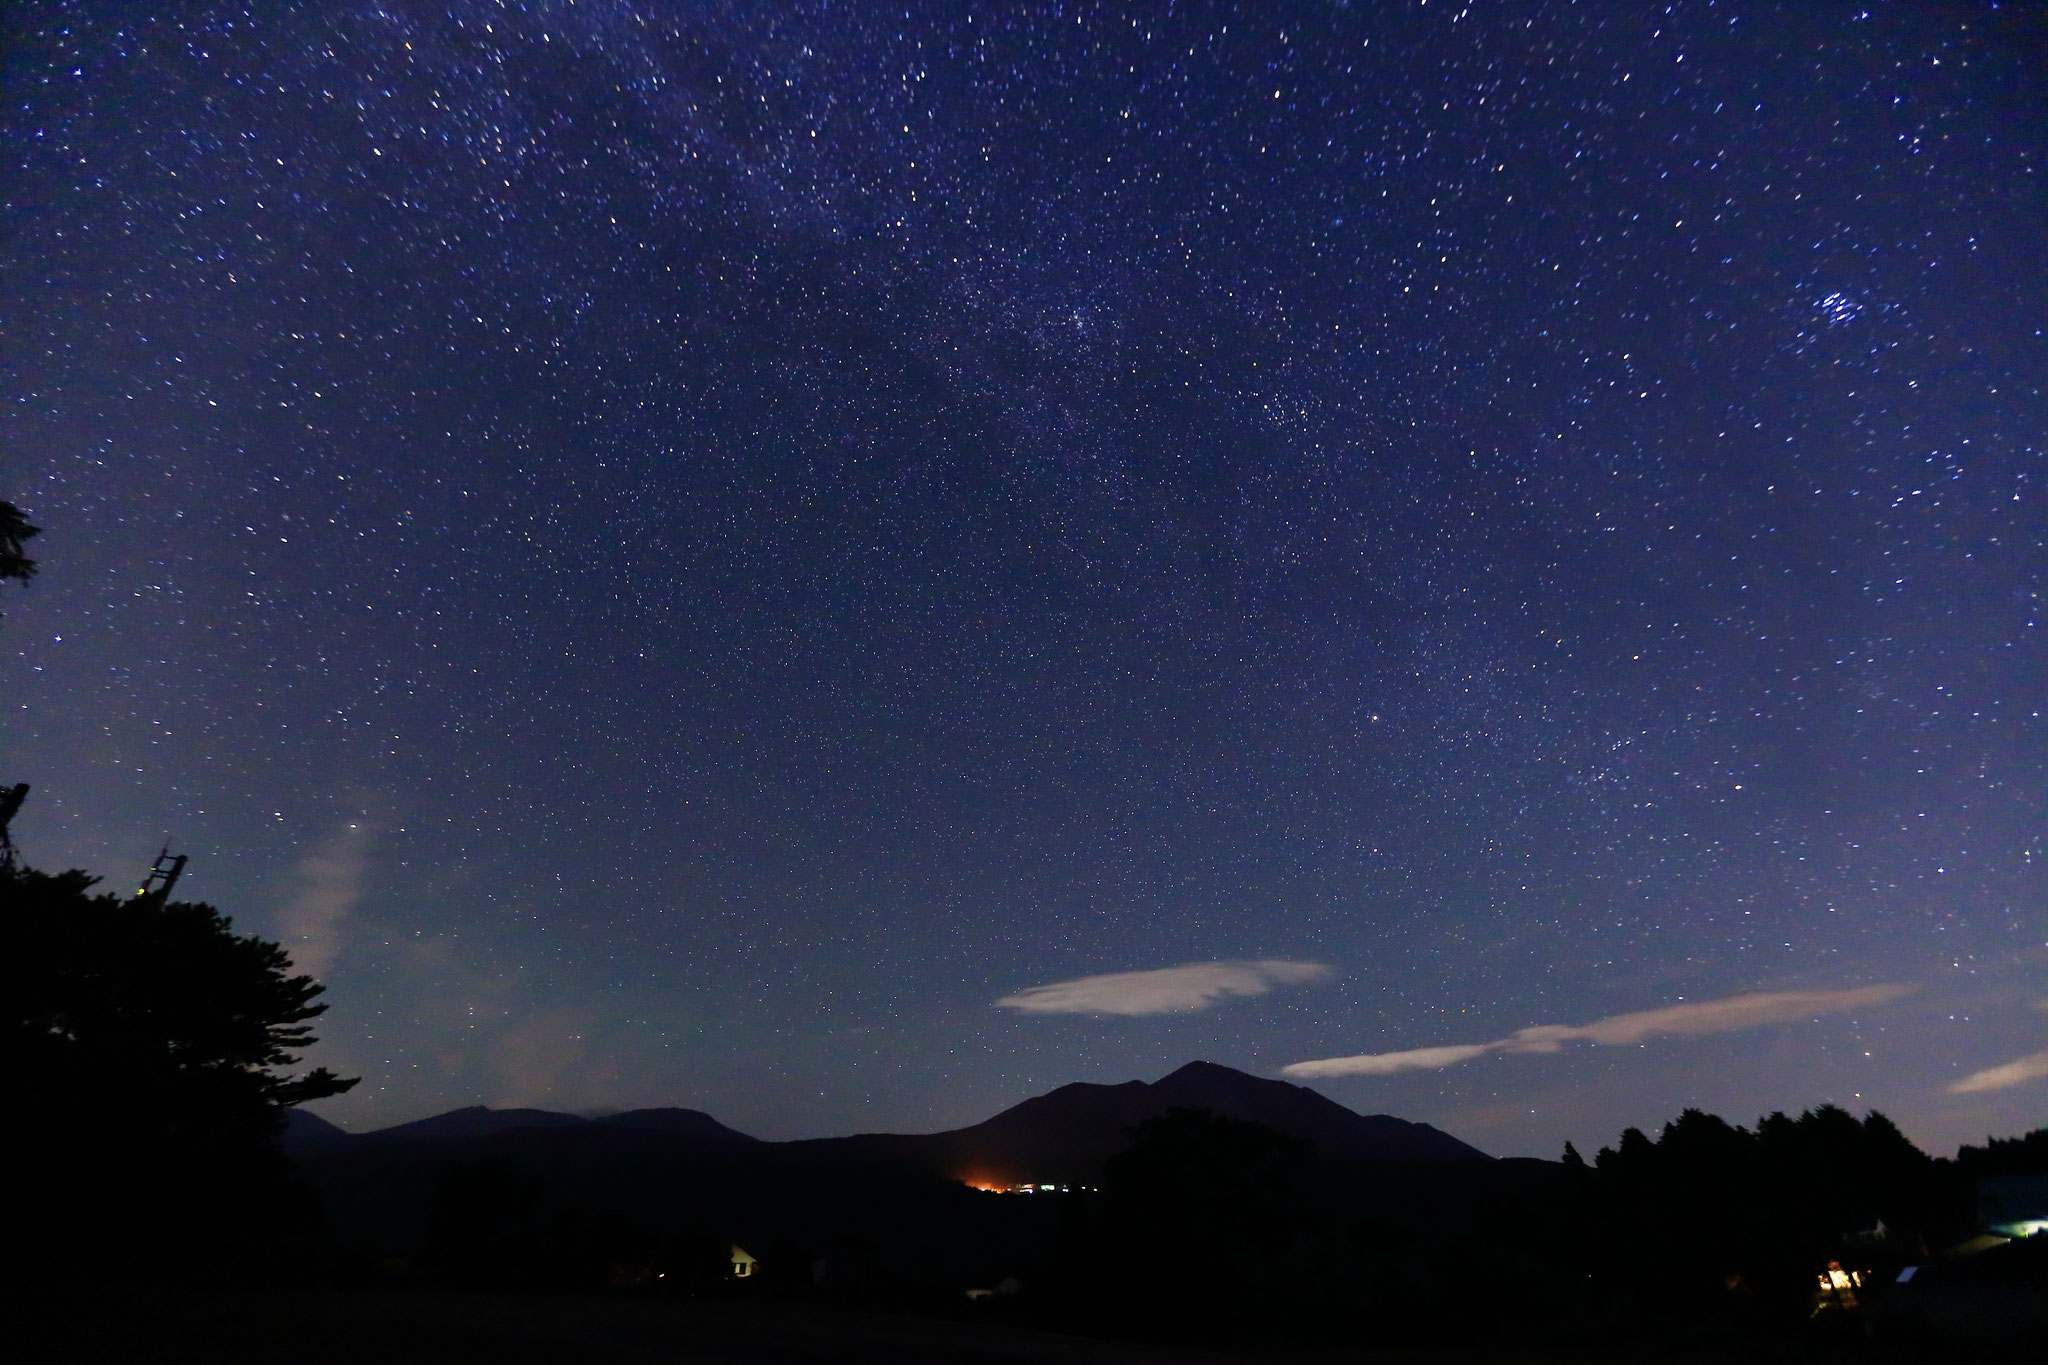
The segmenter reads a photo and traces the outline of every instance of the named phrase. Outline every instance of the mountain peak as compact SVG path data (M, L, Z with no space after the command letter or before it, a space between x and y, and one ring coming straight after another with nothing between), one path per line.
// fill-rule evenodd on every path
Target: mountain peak
M1106 1157L1128 1145L1130 1129L1173 1108L1201 1108L1229 1118L1247 1119L1314 1143L1321 1155L1341 1159L1421 1161L1491 1160L1485 1154L1430 1126L1382 1115L1361 1115L1309 1088L1253 1075L1205 1060L1195 1060L1154 1082L1132 1081L1119 1084L1072 1083L1024 1101L975 1126L912 1141L941 1143L958 1171L990 1183L1094 1179Z
M581 1126L589 1121L575 1115L537 1109L516 1108L499 1110L477 1105L463 1107L424 1119L380 1129L364 1136L382 1139L415 1140L454 1140L484 1136L513 1129Z
M746 1144L759 1143L758 1139L726 1126L709 1114L697 1110L675 1107L662 1107L625 1111L604 1116L594 1122L618 1128L632 1129Z
M343 1128L309 1111L296 1107L286 1110L280 1137L285 1146L292 1147L346 1141L350 1135Z

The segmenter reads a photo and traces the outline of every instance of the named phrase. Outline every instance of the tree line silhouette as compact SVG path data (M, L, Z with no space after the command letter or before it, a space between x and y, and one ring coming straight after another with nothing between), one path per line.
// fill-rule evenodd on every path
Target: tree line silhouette
M1110 1163L1102 1194L1080 1209L1048 1271L1052 1293L1081 1322L1199 1339L1286 1331L1312 1339L1427 1344L1456 1340L1575 1348L1622 1341L1749 1342L1836 1333L1860 1339L1881 1322L1892 1345L1916 1341L1925 1324L1888 1300L1902 1270L1934 1263L1976 1228L1974 1194L1979 1178L2048 1173L2048 1128L1936 1160L1916 1148L1887 1116L1822 1105L1794 1116L1774 1112L1747 1129L1690 1108L1652 1137L1632 1127L1588 1164L1568 1144L1561 1162L1513 1161L1430 1168L1318 1161L1300 1141L1202 1111L1179 1111L1136 1128L1131 1149ZM1998 1273L2031 1286L2019 1320L2041 1327L2047 1237L2012 1246ZM1820 1292L1818 1278L1831 1266L1853 1275L1862 1298Z
M1691 1109L1651 1136L1632 1128L1592 1160L1407 1163L1328 1161L1307 1142L1254 1122L1183 1108L1138 1125L1096 1189L1051 1196L979 1196L1039 1219L1040 1234L1009 1263L1008 1289L967 1301L944 1259L901 1257L903 1243L941 1245L959 1226L879 1228L754 1246L762 1274L741 1282L729 1275L726 1237L706 1225L650 1226L625 1207L589 1207L554 1195L542 1174L502 1155L451 1157L440 1166L426 1198L423 1229L394 1282L437 1288L828 1300L1113 1337L1191 1342L1510 1346L1560 1350L1718 1347L1736 1351L1806 1341L1858 1343L1878 1323L1880 1342L1914 1348L1920 1327L1885 1300L1901 1268L1939 1261L1944 1248L1972 1230L1972 1182L1981 1175L2048 1172L2048 1129L1937 1161L1918 1151L1882 1113L1858 1117L1825 1104L1796 1116L1772 1114L1748 1129ZM1861 1316L1824 1313L1816 1276L1832 1264L1855 1270L1862 1287Z

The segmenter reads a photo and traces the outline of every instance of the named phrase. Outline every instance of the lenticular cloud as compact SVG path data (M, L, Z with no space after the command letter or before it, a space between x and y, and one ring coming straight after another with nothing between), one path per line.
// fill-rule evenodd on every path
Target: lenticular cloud
M1491 1053L1555 1053L1568 1041L1586 1041L1598 1044L1638 1044L1656 1036L1698 1036L1730 1032L1888 1002L1918 989L1911 984L1891 983L1836 991L1759 992L1612 1016L1583 1025L1543 1025L1523 1029L1505 1038L1485 1043L1426 1047L1411 1050L1307 1061L1283 1067L1282 1074L1295 1077L1326 1077L1387 1074L1448 1066Z
M1307 983L1327 978L1331 969L1320 963L1285 960L1264 960L1194 964L1170 968L1093 976L1021 990L995 1002L998 1006L1038 1014L1105 1014L1135 1016L1194 1011L1207 1008L1227 998L1263 995L1279 985Z

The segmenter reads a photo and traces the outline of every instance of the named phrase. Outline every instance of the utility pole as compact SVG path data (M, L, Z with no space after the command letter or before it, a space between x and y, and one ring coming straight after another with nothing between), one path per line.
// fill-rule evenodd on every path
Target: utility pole
M170 855L167 842L135 895L137 900L152 896L156 897L160 903L168 901L172 889L182 872L188 860L188 855Z

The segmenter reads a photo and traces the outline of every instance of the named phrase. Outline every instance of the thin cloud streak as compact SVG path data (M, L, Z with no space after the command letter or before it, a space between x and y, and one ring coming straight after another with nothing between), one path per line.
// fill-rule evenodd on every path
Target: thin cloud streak
M1263 995L1279 985L1308 983L1328 978L1331 968L1319 963L1287 960L1263 960L1193 964L1170 968L1094 976L1029 988L999 999L995 1005L1034 1014L1096 1014L1136 1016L1195 1011L1207 1008L1227 998Z
M1954 1094L1973 1094L2006 1089L2048 1076L2048 1050L2020 1058L2014 1061L1975 1072L1950 1085L1947 1092Z
M340 829L300 861L294 871L297 887L291 900L279 914L280 935L296 970L317 977L323 976L345 947L347 923L361 896L370 871L369 850L371 831L358 821Z
M1408 1070L1435 1069L1494 1053L1556 1053L1570 1040L1610 1045L1638 1044L1657 1036L1702 1036L1806 1019L1815 1015L1883 1004L1912 993L1918 987L1904 982L1833 991L1759 992L1612 1016L1583 1025L1545 1025L1522 1029L1507 1037L1486 1043L1445 1046L1299 1062L1282 1068L1282 1074L1293 1077L1326 1077L1393 1074Z
M1282 1068L1282 1074L1300 1077L1316 1077L1362 1075L1388 1075L1410 1070L1438 1069L1474 1058L1496 1050L1499 1044L1482 1044L1438 1046L1403 1051L1297 1063Z

